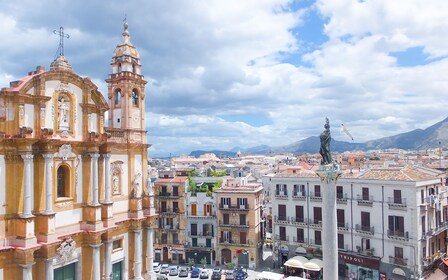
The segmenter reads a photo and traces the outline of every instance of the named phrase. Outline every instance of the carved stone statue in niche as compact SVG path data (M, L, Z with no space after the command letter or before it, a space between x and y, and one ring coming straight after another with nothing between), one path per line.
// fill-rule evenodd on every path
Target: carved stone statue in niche
M113 182L113 194L117 194L120 193L120 185L119 178L120 180L119 174L115 171L113 174L112 180Z
M60 96L58 100L58 126L59 130L68 130L69 128L69 123L70 119L69 113L70 107L70 103L67 97L63 96Z
M140 198L141 196L142 191L141 187L140 180L142 174L139 171L137 174L136 172L133 182L133 187L134 197L136 198Z

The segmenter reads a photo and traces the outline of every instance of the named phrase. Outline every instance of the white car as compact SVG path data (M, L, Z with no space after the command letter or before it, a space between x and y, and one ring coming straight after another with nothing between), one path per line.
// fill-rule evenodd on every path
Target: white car
M160 263L157 262L153 262L153 271L156 273L160 273L161 266Z

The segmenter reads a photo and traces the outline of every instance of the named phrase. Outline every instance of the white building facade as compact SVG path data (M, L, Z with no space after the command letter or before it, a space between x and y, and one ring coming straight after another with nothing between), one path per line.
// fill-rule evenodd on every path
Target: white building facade
M356 279L382 279L381 277L396 279L417 279L442 258L446 251L447 206L446 187L443 183L441 173L434 170L414 167L400 167L402 168L371 169L359 174L343 174L336 184L339 261L339 275ZM320 257L325 249L321 247L322 227L322 196L321 181L313 171L300 171L293 174L279 174L264 176L263 181L264 187L271 195L273 218L274 260L280 265L295 254L302 254L311 257Z

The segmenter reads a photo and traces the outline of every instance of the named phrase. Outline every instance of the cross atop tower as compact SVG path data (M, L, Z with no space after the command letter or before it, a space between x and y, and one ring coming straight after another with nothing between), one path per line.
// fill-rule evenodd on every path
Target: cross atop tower
M64 42L63 44L64 38L70 38L69 34L65 33L64 34L63 27L62 28L61 26L59 31L55 30L53 32L54 34L59 35L60 38L58 50L59 52L59 56L64 56Z

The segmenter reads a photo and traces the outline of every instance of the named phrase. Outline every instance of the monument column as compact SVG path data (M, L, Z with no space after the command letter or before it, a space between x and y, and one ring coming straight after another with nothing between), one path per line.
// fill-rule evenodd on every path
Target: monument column
M338 178L342 173L339 169L339 167L332 159L330 148L331 139L329 119L326 118L325 130L321 133L320 138L321 145L319 151L322 157L321 165L316 172L320 178L323 186L322 217L322 237L323 259L323 279L336 279L338 276L338 259L337 226L336 201L336 182Z

